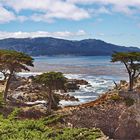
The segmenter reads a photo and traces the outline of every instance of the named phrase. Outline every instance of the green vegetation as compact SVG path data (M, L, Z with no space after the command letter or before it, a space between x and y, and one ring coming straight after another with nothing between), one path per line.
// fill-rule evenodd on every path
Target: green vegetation
M135 100L130 97L121 97L117 94L115 94L111 96L110 99L116 102L122 101L123 102L127 105L125 106L129 106L128 107L134 104L135 102Z
M46 110L41 114L40 110L34 110L34 107L28 109L23 108L19 105L21 108L17 108L11 113L8 112L11 112L15 106L14 105L10 107L10 103L5 106L7 95L10 85L12 77L18 72L21 72L22 70L29 71L29 66L33 66L33 59L29 56L23 53L17 52L16 51L0 50L0 72L3 73L5 81L4 80L6 86L4 92L4 93L0 93L0 108L3 109L0 118L0 140L58 140L95 140L103 136L102 132L98 129L92 128L94 129L82 128L69 128L65 127L68 126L64 120L65 115L56 114L52 113L52 109L58 109L59 99L60 97L54 91L65 90L66 88L67 78L60 72L52 72L44 73L35 77L33 81L39 85L44 94L44 98L47 98L47 113L44 113ZM132 91L134 86L134 82L140 74L140 53L136 52L130 52L128 53L114 53L112 56L112 62L120 62L124 64L126 68L129 75L129 90ZM127 107L133 105L135 101L130 98L122 98L117 94L113 94L109 99L114 103L118 103L118 101L122 101L126 103ZM104 96L102 99L102 104L105 104L106 97ZM39 119L35 120L34 115L36 116L40 113ZM42 114L42 116L46 116L48 112L48 116L40 118ZM34 119L28 119L33 117ZM117 88L117 84L115 82L116 86ZM2 95L4 94L4 98ZM12 110L5 110L10 109Z
M3 107L4 103L3 99L3 95L1 91L0 94L0 107Z
M112 62L120 62L124 64L128 73L129 77L129 90L132 91L133 91L134 81L140 74L140 52L116 52L118 53L114 53L112 56Z
M58 107L57 106L57 103L54 97L54 91L59 90L65 89L66 79L61 72L47 72L49 73L44 73L36 77L35 82L36 82L42 85L42 89L44 89L45 90L47 94L46 94L48 97L48 111L49 115L51 113L51 109L54 108Z
M28 65L29 66L33 66L33 60L30 56L23 53L9 50L0 50L0 72L2 72L4 76L6 81L6 85L4 93L4 101L6 102L8 90L11 82L12 76L17 72L21 72L22 70L29 71Z
M57 123L62 121L64 116L65 115L56 114L58 115L54 114L53 115L49 115L49 116L43 119L44 120L46 125L57 124Z
M135 102L135 100L129 97L128 97L124 99L126 105L129 106L133 105Z
M118 101L122 100L121 99L121 97L117 94L115 94L111 96L111 100Z
M17 108L12 114L7 117L9 118L3 118L3 116L0 116L0 140L95 140L98 138L102 137L103 135L99 129L95 129L77 128L57 128L49 127L48 124L55 124L63 117L60 115L53 115L47 118L36 120L17 120L15 116L19 110Z

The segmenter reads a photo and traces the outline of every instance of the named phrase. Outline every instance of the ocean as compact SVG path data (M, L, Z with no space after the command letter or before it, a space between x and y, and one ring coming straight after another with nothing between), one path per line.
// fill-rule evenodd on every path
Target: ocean
M59 102L63 105L70 105L84 103L97 99L99 95L103 94L103 93L112 88L113 88L114 84L113 81L118 82L121 80L125 80L127 79L127 75L125 71L125 69L123 65L119 63L112 63L111 61L111 57L109 56L41 56L39 57L34 57L35 61L35 67L31 69L31 72L34 72L34 74L39 73L51 71L57 71L62 72L64 73L66 77L73 79L83 79L88 81L91 86L81 86L79 90L75 92L70 92L69 94L78 98L80 102L63 101Z
M109 56L42 56L38 57L34 57L34 68L31 68L31 71L26 73L27 72L23 72L18 75L25 76L36 75L45 72L52 71L56 71L63 72L67 78L74 79L83 79L89 82L90 86L80 86L80 89L74 92L70 92L69 94L79 99L79 102L63 101L63 99L60 103L64 106L68 105L72 105L84 103L95 100L96 99L102 94L113 87L114 85L113 81L118 82L121 80L127 80L127 74L123 65L119 63L112 63L111 61L111 57Z
M35 61L35 67L30 70L33 72L37 72L56 71L60 71L66 74L86 74L98 76L104 75L103 76L124 76L125 73L123 65L122 65L119 63L111 63L111 57L109 56L50 56L52 57L45 56L39 57L34 57Z

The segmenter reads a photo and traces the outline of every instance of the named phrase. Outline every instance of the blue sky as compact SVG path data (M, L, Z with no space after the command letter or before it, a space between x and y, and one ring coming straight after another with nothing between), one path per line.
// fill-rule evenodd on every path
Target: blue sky
M104 40L104 41L120 45L129 46L135 46L140 47L140 0L0 0L0 39L11 37L19 38L32 37L43 37L48 36L69 39L75 40L79 40L88 38L92 38Z

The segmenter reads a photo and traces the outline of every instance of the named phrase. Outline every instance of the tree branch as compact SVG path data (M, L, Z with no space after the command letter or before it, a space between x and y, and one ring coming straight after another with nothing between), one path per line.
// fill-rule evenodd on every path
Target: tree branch
M125 63L127 62L123 62L129 74L131 74L131 72L127 64Z

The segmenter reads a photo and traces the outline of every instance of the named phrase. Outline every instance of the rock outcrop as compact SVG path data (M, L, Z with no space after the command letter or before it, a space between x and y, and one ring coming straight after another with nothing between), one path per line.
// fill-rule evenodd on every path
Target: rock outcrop
M10 87L10 89L8 99L11 100L12 100L13 97L16 100L23 102L33 102L43 100L47 100L46 92L44 92L39 84L36 84L33 82L34 76L32 76L27 78L21 77L13 77L12 80ZM88 82L84 80L72 79L67 79L66 90L67 91L61 91L57 93L57 97L58 96L60 100L73 101L78 101L78 99L73 96L70 96L67 92L74 91L79 89L80 85L86 85L90 84Z
M140 102L139 93L134 93L124 92L125 96L120 97L118 93L117 95L117 90L113 90L103 95L98 99L89 103L83 104L76 107L70 108L69 116L65 118L65 122L71 124L72 127L78 127L83 128L81 127L90 128L94 128L92 127L100 128L104 133L106 135L116 140L129 140L140 139ZM133 105L129 106L126 103L126 98L129 98L134 100L134 101Z
M73 91L74 93L74 91L79 89L80 85L89 85L89 84L86 80L80 79L82 80L74 79L68 79L67 81L66 88L67 86L67 91L71 91L72 92Z
M140 139L140 103L138 102L139 103L135 103L134 105L123 111L119 117L118 124L119 124L117 128L116 129L114 138L117 139L122 139L129 140Z

